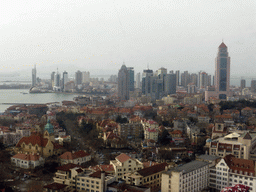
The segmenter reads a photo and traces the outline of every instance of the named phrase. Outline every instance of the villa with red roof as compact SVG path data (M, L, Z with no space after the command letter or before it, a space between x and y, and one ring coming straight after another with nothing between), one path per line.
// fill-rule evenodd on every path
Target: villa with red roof
M11 157L11 163L15 165L17 167L28 169L30 168L33 169L38 166L44 165L44 160L40 155L34 154L25 154L19 153Z
M76 164L80 165L91 160L91 155L88 153L82 150L75 152L66 152L63 154L59 156L60 161L61 165L67 164L70 163Z

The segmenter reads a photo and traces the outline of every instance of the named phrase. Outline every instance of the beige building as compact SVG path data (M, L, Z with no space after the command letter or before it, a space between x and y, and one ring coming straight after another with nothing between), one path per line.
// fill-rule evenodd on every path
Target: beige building
M162 173L161 190L163 192L187 192L191 191L196 192L200 192L208 186L208 178L209 164L208 162L200 161L196 160L178 167L176 167L172 169Z
M110 165L113 165L115 172L115 176L117 180L118 180L122 179L125 174L131 172L137 171L138 170L143 169L143 163L136 159L133 159L129 156L125 154L121 154L114 159L116 160L111 160L110 163Z
M160 164L154 165L150 167L145 168L137 171L135 171L132 173L128 173L123 176L123 180L125 180L127 184L138 186L144 186L150 188L152 192L157 191L159 191L161 188L161 182L162 172L167 168L168 164L166 163L162 163Z
M159 125L157 124L158 123L152 120L148 120L146 121L141 121L143 127L144 133L144 138L145 140L150 139L155 140L153 141L157 141L158 139L158 135L159 129L158 131Z
M254 158L251 154L255 153L256 141L256 133L245 132L241 134L236 132L234 132L230 134L220 138L215 139L210 142L206 143L206 147L209 148L209 154L221 157L225 157L227 155L231 154L235 156L236 158L247 159L254 159Z
M107 185L115 181L116 180L115 176L106 174L104 171L96 171L96 172L89 170L87 170L78 165L72 164L67 164L60 167L57 167L57 172L55 173L55 177L53 179L55 184L56 183L63 184L69 186L69 188L75 190L79 192L85 191L96 192L105 192L107 188Z

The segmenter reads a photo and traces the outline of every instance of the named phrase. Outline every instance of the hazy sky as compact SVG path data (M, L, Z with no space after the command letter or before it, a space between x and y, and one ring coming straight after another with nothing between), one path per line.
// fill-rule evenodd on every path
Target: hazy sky
M165 67L169 70L177 70L195 72L202 70L214 74L214 63L218 47L223 39L228 48L231 59L231 75L254 75L256 68L256 0L145 0L34 0L0 0L0 76L13 73L17 76L31 78L31 67L37 63L37 74L43 78L50 77L50 73L58 67L60 72L67 71L73 77L75 70L90 71L91 75L116 74L124 61L128 67L134 67L136 73L141 72L149 63L149 68L156 70L161 67Z

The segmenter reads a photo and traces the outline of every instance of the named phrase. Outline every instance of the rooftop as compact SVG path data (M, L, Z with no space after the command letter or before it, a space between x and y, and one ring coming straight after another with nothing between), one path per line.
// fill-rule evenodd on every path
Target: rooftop
M185 174L193 171L206 166L210 163L196 160L191 162L190 162L183 165L179 167L176 167L167 172L168 174L168 172L171 173L172 171L179 172L183 172Z

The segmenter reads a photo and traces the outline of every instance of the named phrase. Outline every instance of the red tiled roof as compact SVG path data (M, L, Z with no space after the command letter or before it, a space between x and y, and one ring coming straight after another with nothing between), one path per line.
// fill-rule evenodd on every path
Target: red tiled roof
M38 146L45 147L47 145L48 141L49 140L45 138L44 139L42 135L32 135L28 137L24 137L20 140L16 146L17 147L21 147L21 144L24 142L27 146L30 142L34 147L37 143Z
M70 171L70 169L72 169L76 167L80 168L84 168L82 166L70 163L66 164L62 166L55 168L58 170L66 171Z
M59 144L54 142L52 142L52 143L54 147L54 149L59 149L64 147Z
M73 153L71 152L66 152L63 154L59 156L59 158L69 160L71 160L84 157L88 156L91 154L84 152L86 151L81 150Z
M114 172L114 168L113 165L97 165L93 167L90 167L91 170L100 171L110 172Z
M143 162L143 167L145 168L153 166L159 164L156 162Z
M159 164L149 167L139 170L137 172L144 177L146 177L153 174L163 171L164 171L166 166L168 166L168 164L166 163L163 163Z
M28 161L38 161L40 157L40 155L26 154L25 154L20 153L15 155L11 158L15 158Z
M232 169L234 173L234 169L235 171L236 169L239 174L241 170L242 171L244 175L246 171L248 173L251 174L252 172L253 176L255 176L255 172L254 170L255 166L255 162L253 160L249 160L236 158L232 155L226 155L228 156L224 157L225 162L226 162L230 169Z
M101 178L101 171L97 171L93 173L88 176L96 178ZM106 172L105 175L108 175Z
M43 187L45 188L52 189L52 190L56 190L63 189L68 186L68 185L56 183L52 183Z
M122 163L130 159L131 159L131 157L123 153L116 157L117 161L118 160Z

